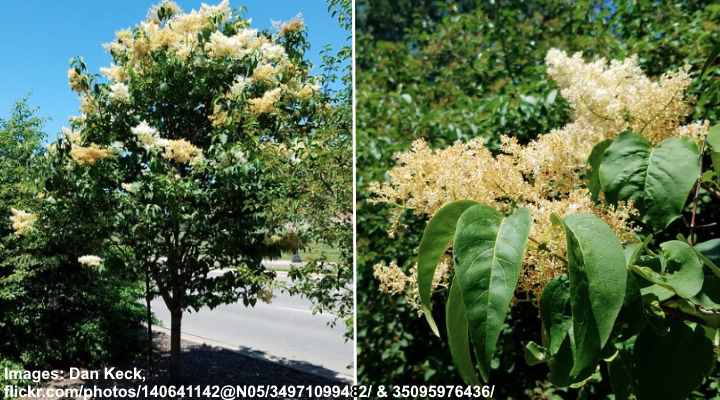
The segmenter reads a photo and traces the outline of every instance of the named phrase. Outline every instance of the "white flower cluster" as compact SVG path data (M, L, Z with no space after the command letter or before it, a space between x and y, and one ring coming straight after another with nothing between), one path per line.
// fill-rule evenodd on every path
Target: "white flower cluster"
M204 46L209 55L215 58L223 58L228 57L237 59L241 59L251 53L256 49L265 45L257 34L257 30L253 29L244 29L232 36L225 36L222 32L218 31L212 33L209 40Z
M193 10L188 13L182 13L181 9L174 3L166 1L152 8L149 13L147 19L138 26L136 35L129 30L119 31L116 35L116 40L105 45L106 49L115 55L125 54L129 56L130 64L137 64L151 52L165 47L181 59L187 60L193 52L204 50L211 58L224 58L241 59L257 50L264 60L284 61L287 57L284 47L274 43L264 35L260 35L256 29L242 28L229 37L219 30L212 32L207 41L203 43L199 34L203 29L225 22L230 16L231 12L228 0L224 0L214 7L203 3L199 11ZM107 68L103 74L115 80L122 80L122 72Z
M561 89L562 96L569 101L575 114L574 123L590 129L605 137L610 137L628 129L642 134L654 142L658 142L667 137L674 136L679 125L689 115L690 107L685 100L685 93L691 82L687 66L677 71L664 74L655 80L645 75L640 67L636 55L625 59L608 61L602 58L589 62L584 61L580 52L569 56L561 50L551 49L546 56L548 73Z
M122 183L121 185L122 189L129 193L134 194L138 192L140 185L139 183L135 182L131 183Z
M26 211L13 208L11 208L11 214L10 218L13 228L15 232L16 236L23 236L28 234L33 228L33 226L37 219L37 215Z
M109 81L109 97L116 103L130 103L129 81L131 76L142 75L153 63L149 55L160 50L187 63L192 56L195 63L203 60L238 61L251 56L256 65L245 75L237 76L224 95L226 99L243 102L249 112L257 115L274 113L277 109L276 105L284 93L305 103L319 93L320 87L307 79L301 68L293 64L284 46L278 40L286 35L304 30L304 23L300 15L285 23L275 23L278 35L268 35L250 27L250 20L233 19L228 0L224 0L215 6L203 4L199 9L185 13L172 1L165 0L150 9L147 18L134 28L118 31L114 41L105 45L117 64L113 64L100 70ZM223 126L235 120L235 116L224 105L216 105L210 118L214 126ZM84 96L81 100L81 110L86 116L96 112L101 105ZM147 149L156 143L153 136L147 133L138 135ZM80 78L73 72L68 72L72 86L79 87ZM261 88L261 92L243 100L250 88ZM232 24L232 29L225 29L226 24Z
M129 87L124 83L120 82L116 82L110 86L110 98L118 102L124 103L130 101Z
M146 150L150 150L157 147L160 138L158 134L156 129L150 126L146 121L142 121L140 124L132 128L131 127L131 132L136 136L138 140Z
M181 164L191 163L196 164L202 162L203 158L202 150L198 148L188 141L184 139L171 140L160 137L157 130L149 125L146 121L142 121L139 125L131 128L131 132L136 136L138 141L146 151L163 150L163 157Z
M102 258L95 255L86 255L78 258L78 262L82 265L84 266L95 267L99 266L102 264L103 260Z

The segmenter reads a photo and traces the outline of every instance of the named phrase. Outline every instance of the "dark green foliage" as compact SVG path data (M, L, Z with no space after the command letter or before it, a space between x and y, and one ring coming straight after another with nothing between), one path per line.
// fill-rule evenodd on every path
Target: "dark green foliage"
M2 203L0 233L0 359L13 360L28 368L102 365L135 353L138 343L135 329L139 327L142 310L136 301L140 292L134 277L111 263L103 272L80 267L77 257L88 254L97 244L98 233L103 230L102 218L107 218L106 214L90 221L86 213L68 214L68 206L79 199L75 194L77 189L48 163L41 144L44 137L41 118L23 102L19 102L9 119L0 123L0 174ZM9 207L42 209L47 212L45 223L57 228L29 238L15 236L9 224ZM63 200L49 199L40 195L42 189L55 186L55 194L64 193Z

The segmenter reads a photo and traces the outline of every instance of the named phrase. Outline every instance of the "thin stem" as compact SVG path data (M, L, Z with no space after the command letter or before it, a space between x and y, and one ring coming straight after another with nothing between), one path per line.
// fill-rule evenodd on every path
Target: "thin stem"
M695 184L695 190L693 200L691 221L690 222L690 233L688 238L690 245L694 245L695 240L694 233L695 228L696 224L696 218L698 201L701 184L700 179L698 179ZM702 171L702 160L706 139L705 137L700 148L699 156L700 171Z

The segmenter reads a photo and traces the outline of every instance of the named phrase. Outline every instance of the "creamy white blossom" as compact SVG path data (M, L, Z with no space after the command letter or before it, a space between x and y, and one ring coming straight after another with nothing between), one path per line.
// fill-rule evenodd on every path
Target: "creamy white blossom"
M251 52L251 50L248 45L242 37L238 35L230 36L226 36L221 32L217 31L212 33L209 40L205 46L206 51L213 57L218 58L231 57L229 58L241 59Z
M78 262L83 265L85 266L96 267L101 265L103 261L103 259L102 258L95 255L86 255L78 258Z
M243 164L247 163L247 158L244 152L240 148L237 148L233 149L232 154L234 161L238 164Z
M110 86L110 97L114 100L121 102L127 102L130 98L129 90L127 85L121 82L116 82Z
M132 182L134 183L122 183L121 185L122 189L129 193L137 193L137 192L139 188L140 184L136 182Z
M283 59L286 55L284 47L280 45L272 43L263 43L260 48L261 53L266 60L277 61Z
M116 82L124 81L126 79L126 75L124 71L118 66L112 63L110 67L101 67L99 72L109 80Z
M146 150L156 147L158 139L157 130L149 125L146 121L142 121L140 124L135 127L131 128L131 132L135 135Z
M37 215L26 211L13 208L10 208L11 214L10 218L13 228L15 232L16 236L23 236L28 234L33 228L33 226L37 219Z
M236 98L240 97L243 93L246 88L252 83L252 79L244 76L238 76L234 81L229 91L231 97Z
M79 144L81 140L81 135L78 131L71 129L67 127L62 127L61 130L61 134L64 139L69 143L74 144Z

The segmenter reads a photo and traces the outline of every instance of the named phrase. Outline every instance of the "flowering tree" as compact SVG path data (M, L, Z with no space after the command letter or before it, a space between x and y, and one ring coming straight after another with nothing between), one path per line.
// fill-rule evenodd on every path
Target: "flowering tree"
M275 204L291 192L282 171L271 166L292 163L311 138L326 104L316 79L309 75L309 66L303 57L306 46L304 26L299 18L277 25L277 33L258 32L224 1L216 6L205 6L184 14L175 3L166 1L150 9L147 18L132 29L118 31L116 40L106 45L114 64L100 70L107 80L88 74L84 63L77 58L68 72L70 86L81 95L81 115L75 118L53 152L82 181L112 198L116 210L113 234L106 238L106 253L116 248L136 271L145 272L171 313L171 376L179 378L180 334L183 311L242 299L246 305L254 304L258 297L267 299L273 274L262 267L262 258L279 252L282 238L275 234L288 216L274 214ZM103 254L92 254L79 260L90 266L103 263Z
M698 230L715 226L700 221L714 218L711 193L717 194L717 164L713 168L702 162L703 153L717 160L720 130L710 129L708 120L684 124L692 109L684 93L692 82L686 69L664 74L655 81L644 75L635 58L608 62L604 58L586 64L579 53L571 56L554 49L547 54L548 71L573 109L572 122L525 145L505 136L501 153L493 156L479 139L433 151L421 140L408 152L397 155L398 164L389 172L390 182L374 186L377 201L399 205L431 218L424 231L413 276L408 276L395 265L377 265L374 272L385 292L402 293L426 317L432 330L439 336L432 309L431 292L439 286L450 287L445 316L449 349L460 375L468 383L478 382L475 365L484 381L488 381L497 342L516 290L529 296L540 307L542 346L529 341L527 350L530 363L548 363L551 382L562 387L581 386L599 376L599 365L605 360L612 387L620 398L686 398L712 370L715 360L711 338L720 325L717 319L718 239ZM702 189L709 205L698 209ZM675 346L687 346L687 352L675 353Z

